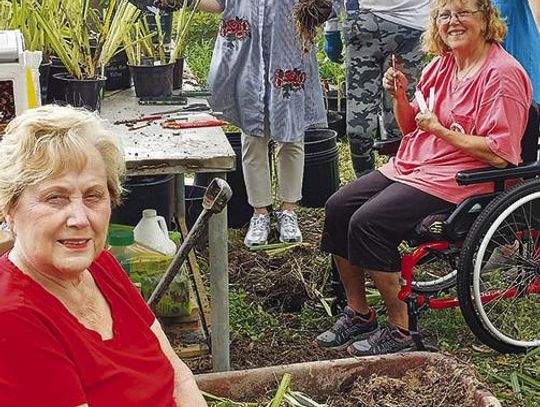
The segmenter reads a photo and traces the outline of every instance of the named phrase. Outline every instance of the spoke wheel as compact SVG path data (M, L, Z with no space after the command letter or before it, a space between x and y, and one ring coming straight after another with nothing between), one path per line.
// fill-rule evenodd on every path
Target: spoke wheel
M502 194L487 206L475 222L464 243L459 262L458 285L458 295L462 312L467 323L475 335L485 344L502 353L520 353L540 345L540 269L540 180L532 180L523 183Z
M449 290L456 285L456 277L457 273L456 268L458 256L459 252L455 249L451 249L445 252L440 252L436 251L430 252L414 267L413 274L413 290L418 293L429 294L438 294Z

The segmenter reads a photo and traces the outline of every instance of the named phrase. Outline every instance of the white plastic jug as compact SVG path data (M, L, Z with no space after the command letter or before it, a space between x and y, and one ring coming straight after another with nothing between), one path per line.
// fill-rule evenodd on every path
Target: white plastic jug
M157 211L153 209L146 209L142 211L142 217L134 229L134 237L135 241L161 253L168 255L174 255L176 251L176 244L169 238L167 226L164 218L157 215Z

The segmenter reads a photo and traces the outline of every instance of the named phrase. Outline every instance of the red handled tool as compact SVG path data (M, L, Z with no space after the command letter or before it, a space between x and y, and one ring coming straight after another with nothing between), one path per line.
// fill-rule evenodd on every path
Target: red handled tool
M218 127L229 123L219 120L197 121L190 122L174 120L169 120L161 123L161 127L172 129L186 129L193 128L214 127Z

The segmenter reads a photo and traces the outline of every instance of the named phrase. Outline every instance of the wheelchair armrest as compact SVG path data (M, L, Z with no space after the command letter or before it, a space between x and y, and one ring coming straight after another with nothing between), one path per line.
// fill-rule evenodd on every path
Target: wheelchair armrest
M401 139L389 139L387 140L376 141L374 144L373 149L379 153L380 155L393 156L398 152L399 146L401 142Z
M539 160L534 162L519 165L500 169L492 167L461 171L456 174L456 180L459 185L467 185L491 182L499 182L512 179L524 178L528 178L540 175L540 164Z

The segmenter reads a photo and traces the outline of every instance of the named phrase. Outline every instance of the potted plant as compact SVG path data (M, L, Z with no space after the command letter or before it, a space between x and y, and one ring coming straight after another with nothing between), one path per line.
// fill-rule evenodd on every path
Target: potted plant
M175 62L175 69L173 75L173 89L181 89L183 76L186 45L194 15L201 0L196 0L191 7L187 7L189 2L185 2L180 10L174 13L173 26L173 46L169 62Z
M142 16L131 28L126 34L125 43L125 47L128 59L128 65L131 71L135 87L136 97L167 97L172 94L173 86L173 77L174 63L168 61L165 49L164 36L161 24L161 13L155 8L155 16L157 31L152 33L146 16Z
M36 9L49 20L52 16L50 11L54 9L54 5L51 7L48 3L54 3L58 0L43 0L39 3L35 0L17 0L9 1L5 0L0 2L0 30L11 30L16 29L20 30L23 36L26 50L31 51L41 51L41 62L39 67L41 94L42 102L46 101L47 94L49 73L51 65L51 58L52 50L49 43L48 38L42 26L40 25L35 12Z
M90 7L90 0L49 0L58 2L58 7L55 13L56 18L47 19L37 11L36 16L48 36L52 48L65 67L68 72L55 74L54 78L65 82L65 102L78 107L86 107L93 110L99 110L103 91L106 79L104 75L105 67L111 59L119 50L129 28L139 15L140 11L125 0L110 0L104 12L103 19L96 10Z

